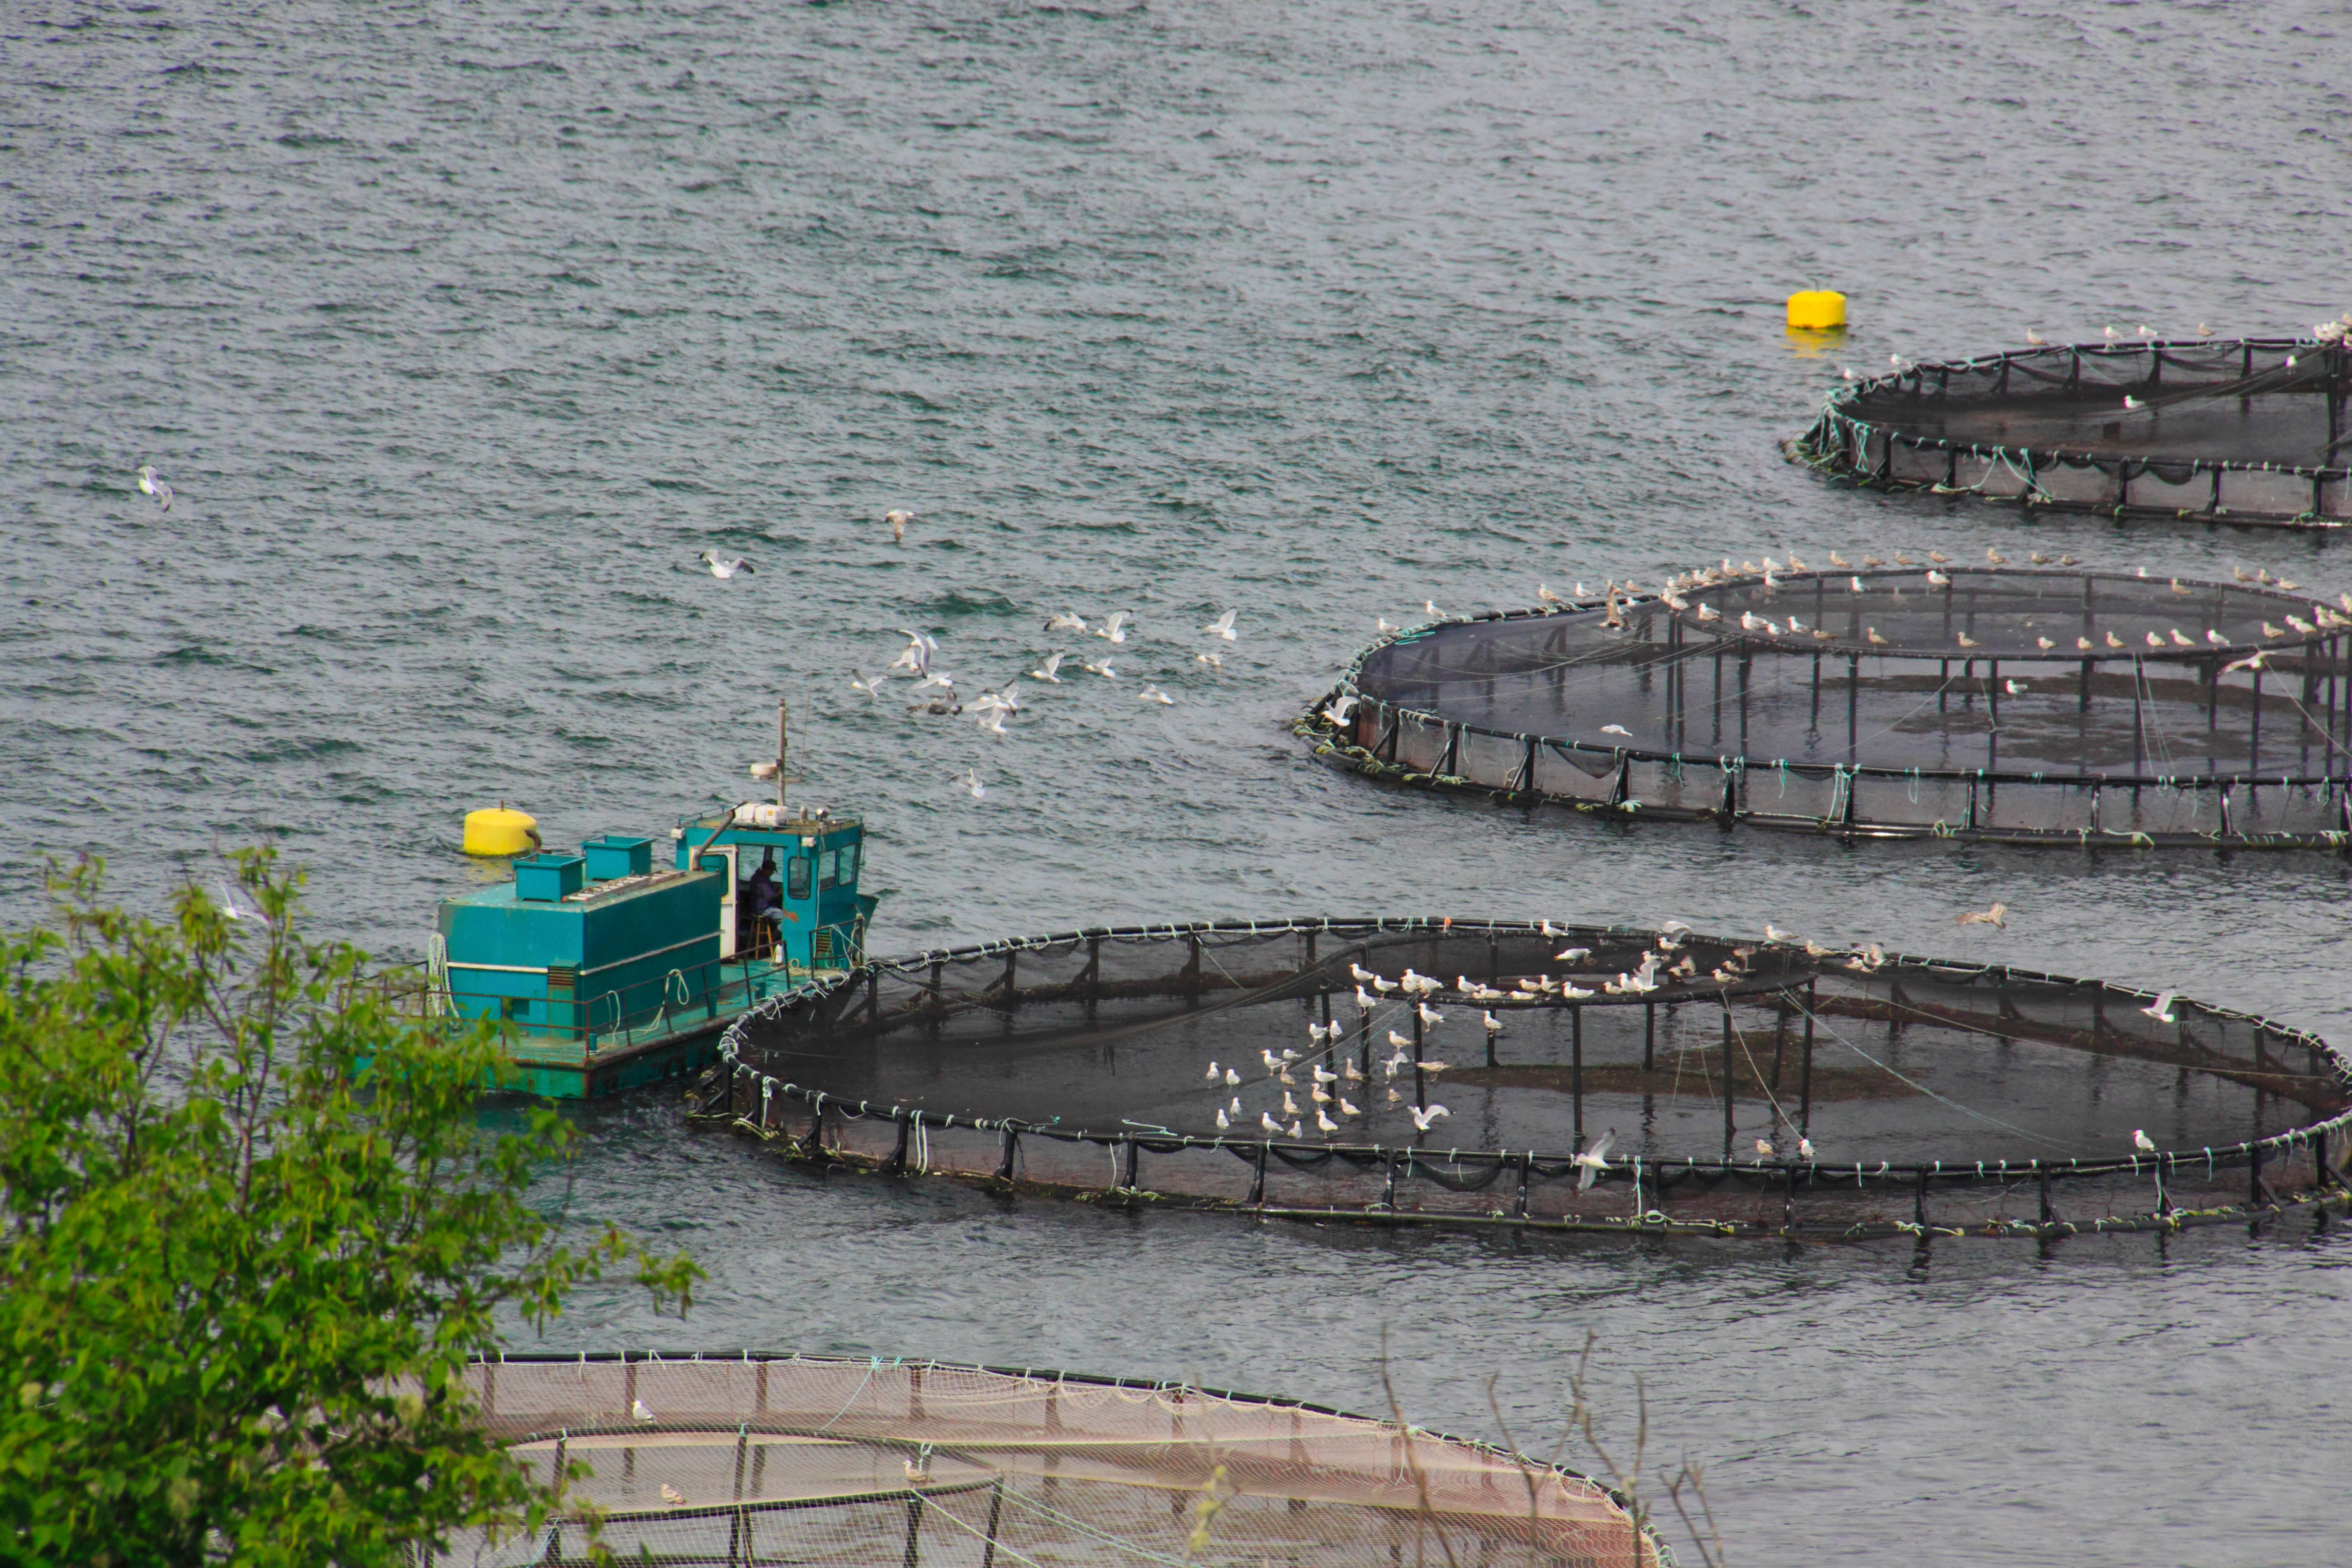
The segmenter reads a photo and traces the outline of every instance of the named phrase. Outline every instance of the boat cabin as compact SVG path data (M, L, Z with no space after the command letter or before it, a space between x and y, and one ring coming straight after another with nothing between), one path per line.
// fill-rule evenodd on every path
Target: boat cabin
M847 969L862 960L865 931L878 900L857 892L865 831L858 817L835 816L823 807L747 803L729 810L688 815L671 831L677 869L713 872L725 879L719 929L721 957L765 960L801 978Z

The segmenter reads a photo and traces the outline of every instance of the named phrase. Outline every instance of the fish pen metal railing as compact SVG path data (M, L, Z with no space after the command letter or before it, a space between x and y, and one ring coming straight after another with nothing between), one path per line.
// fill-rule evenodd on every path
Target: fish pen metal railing
M1916 364L1833 389L1813 426L1788 445L1791 457L1842 478L1888 489L1972 494L2059 509L2313 528L2337 528L2352 521L2352 468L2347 468L2346 397L2352 389L2352 355L2339 329L2316 337L2040 346L1969 359Z
M1298 1564L1300 1568L1358 1568L1366 1563L1528 1562L1551 1568L1670 1568L1675 1557L1618 1493L1559 1467L1478 1444L1307 1405L1166 1383L894 1360L728 1354L677 1356L631 1354L503 1358L473 1365L464 1386L478 1419L543 1482L583 1462L593 1474L574 1489L573 1506L530 1534L467 1531L429 1554L422 1568L506 1568L591 1562L585 1503L600 1516L600 1544L616 1559L673 1564L830 1564L836 1568L1113 1562Z
M2352 595L2338 608L2277 585L2191 582L2097 573L1932 564L1780 574L1751 564L1681 580L1660 594L1443 622L1394 634L1370 647L1295 726L1323 758L1388 782L1563 806L1617 819L1710 820L1853 837L1948 837L2022 844L2342 847L2352 843Z
M1668 931L1468 921L1310 919L1088 931L885 961L761 1005L730 1028L697 1110L793 1158L892 1176L935 1175L1097 1203L1308 1219L1635 1233L1860 1239L1933 1235L2048 1237L2249 1220L2342 1201L2351 1068L2318 1037L2223 1008L2029 970Z

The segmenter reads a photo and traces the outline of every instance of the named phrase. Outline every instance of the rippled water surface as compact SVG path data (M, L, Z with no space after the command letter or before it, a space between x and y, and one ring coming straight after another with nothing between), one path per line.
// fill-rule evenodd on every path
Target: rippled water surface
M1778 458L1838 368L2147 324L2280 331L2345 309L2346 29L2330 6L1142 5L1093 9L1003 5L528 8L16 6L0 18L0 820L16 847L0 889L11 921L39 914L38 856L98 848L136 900L258 837L310 867L319 919L391 956L416 957L436 897L490 875L455 854L459 813L504 796L558 837L651 825L739 784L777 693L794 700L807 794L867 813L886 950L1101 921L1299 911L1551 914L1856 939L2156 984L2343 1034L2343 863L2327 858L2039 854L1622 829L1387 792L1313 763L1284 725L1386 618L1530 603L1538 583L1654 574L1727 552L2048 542L2093 563L2204 577L2258 563L2332 590L2352 584L2333 544L1840 492ZM1383 1324L1412 1415L1481 1434L1549 1446L1568 1360L1593 1331L1614 1434L1629 1437L1639 1373L1660 1450L1705 1461L1734 1562L2249 1563L2322 1558L2342 1472L2344 1243L2305 1224L2159 1244L1772 1251L1401 1237L1118 1215L803 1177L642 1101L595 1110L582 1209L692 1247L714 1276L688 1325L647 1321L625 1295L583 1303L558 1343L793 1346L1162 1373L1375 1407ZM1133 615L1117 679L1069 676L998 740L851 690L920 627L967 688L1033 668L1057 607ZM1855 330L1826 350L1790 342L1778 301L1811 283L1851 293ZM1241 610L1222 671L1193 663L1202 623ZM758 574L721 584L693 564L707 546L750 557ZM131 488L143 461L179 487L168 516ZM895 505L920 514L901 548L877 519ZM2000 898L2006 931L1952 923Z

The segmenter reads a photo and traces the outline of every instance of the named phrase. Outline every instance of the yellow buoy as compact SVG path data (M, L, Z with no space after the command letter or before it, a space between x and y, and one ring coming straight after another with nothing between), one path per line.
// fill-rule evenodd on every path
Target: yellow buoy
M531 852L542 847L535 819L525 813L501 806L469 811L464 820L463 851L469 856L505 857Z
M1846 298L1835 290L1804 290L1793 294L1787 300L1787 326L1794 330L1821 331L1842 329L1846 325Z

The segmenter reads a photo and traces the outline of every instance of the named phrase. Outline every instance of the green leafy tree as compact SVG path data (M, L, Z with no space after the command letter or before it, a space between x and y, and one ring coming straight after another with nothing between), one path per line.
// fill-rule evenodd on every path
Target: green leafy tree
M499 1351L501 1323L544 1326L577 1283L631 1269L661 1307L685 1310L698 1270L685 1258L655 1257L615 1229L575 1248L528 1197L573 1153L577 1130L546 1108L486 1126L479 1090L500 1049L490 1030L424 1029L348 944L308 941L298 929L298 877L279 874L268 852L246 852L217 897L183 889L165 924L105 905L97 863L53 874L56 928L0 937L0 1562L88 1563L413 1563L415 1546L469 1524L536 1531L568 1481L535 1479L478 1426L458 1379L469 1360Z

